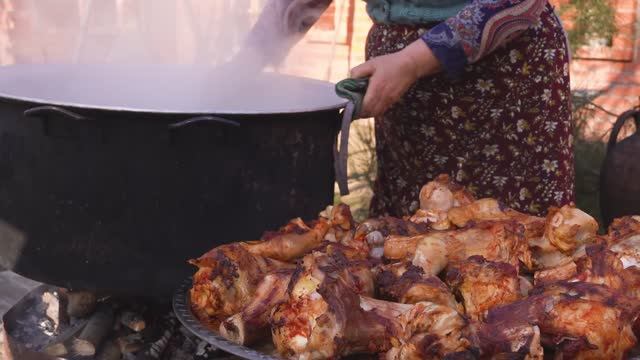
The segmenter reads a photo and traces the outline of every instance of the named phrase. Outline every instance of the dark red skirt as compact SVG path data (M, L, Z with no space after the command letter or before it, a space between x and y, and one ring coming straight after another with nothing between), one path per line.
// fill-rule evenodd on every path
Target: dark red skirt
M477 197L495 197L512 208L534 214L544 214L550 206L558 206L574 201L574 171L569 72L569 57L564 30L549 5L541 16L540 23L473 65L469 65L461 79L453 82L443 74L422 79L413 86L403 98L383 116L375 119L378 163L378 172L371 207L371 215L406 215L416 210L420 187L440 174L445 173L474 192ZM426 29L391 25L374 25L369 34L367 45L367 58L394 52L416 40Z

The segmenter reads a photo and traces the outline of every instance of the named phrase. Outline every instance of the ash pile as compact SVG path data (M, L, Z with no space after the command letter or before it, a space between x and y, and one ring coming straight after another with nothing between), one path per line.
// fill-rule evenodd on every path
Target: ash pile
M97 295L93 293L83 291L73 292L58 288L42 285L27 295L4 316L6 359L12 360L46 359L147 360L181 360L193 359L198 360L234 358L198 338L180 324L173 312L169 303L152 299L124 298Z

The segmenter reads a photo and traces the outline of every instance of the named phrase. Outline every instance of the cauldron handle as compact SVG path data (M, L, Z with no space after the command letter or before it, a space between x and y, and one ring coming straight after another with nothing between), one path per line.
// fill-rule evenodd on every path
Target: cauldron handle
M341 196L349 195L348 180L348 146L350 126L354 116L355 110L355 104L350 100L343 111L342 118L339 149L337 143L338 138L336 137L333 148L334 156L334 172Z
M172 130L188 126L195 123L204 122L215 122L236 127L240 127L240 123L236 121L230 120L217 116L205 115L207 116L200 116L194 117L181 121L174 123L168 125L169 130Z
M619 116L614 125L612 129L607 148L607 152L609 152L613 149L617 142L617 138L621 129L628 119L632 117L634 118L636 126L636 133L640 135L640 111L635 109L624 112L624 113Z
M50 136L50 132L49 117L55 115L61 116L72 121L87 121L91 119L69 110L57 106L49 105L45 105L28 109L23 112L23 116L26 118L39 118L42 122L42 130L45 136ZM105 138L104 131L101 130L100 135L100 141L104 144L106 140Z
M41 106L28 109L23 112L24 117L39 117L41 118L49 114L54 114L61 115L70 119L78 121L88 120L87 118L72 111L55 106L48 105L46 106Z

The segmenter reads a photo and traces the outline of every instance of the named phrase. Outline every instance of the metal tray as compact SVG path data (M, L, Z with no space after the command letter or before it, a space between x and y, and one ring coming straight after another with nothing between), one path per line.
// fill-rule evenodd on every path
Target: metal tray
M268 352L273 352L272 344L270 351L267 345L263 351L239 345L229 341L219 335L215 332L203 326L197 318L192 313L189 300L188 292L192 284L192 279L190 276L177 290L173 298L173 308L177 317L182 324L194 334L203 340L219 349L244 359L253 360L284 360L276 355L269 355ZM632 348L625 358L627 360L640 360L640 342L633 348ZM353 355L342 358L345 360L373 360L377 358L375 355Z
M190 302L188 292L192 285L192 278L188 278L178 289L175 293L173 299L173 309L177 317L184 327L203 340L219 349L244 359L255 360L282 360L281 358L268 354L267 350L263 351L239 345L229 341L224 338L217 333L203 326L200 322L194 315L191 310Z

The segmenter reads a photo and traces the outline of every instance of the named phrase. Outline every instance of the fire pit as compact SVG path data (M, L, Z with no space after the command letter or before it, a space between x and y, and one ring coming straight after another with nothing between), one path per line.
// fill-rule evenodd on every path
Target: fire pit
M105 296L95 296L91 293L81 292L73 293L63 289L47 285L41 285L30 292L7 312L3 317L4 331L0 333L0 358L4 360L98 359L103 360L129 359L133 360L230 359L235 357L213 347L193 334L187 329L181 326L174 314L168 299L120 298Z

